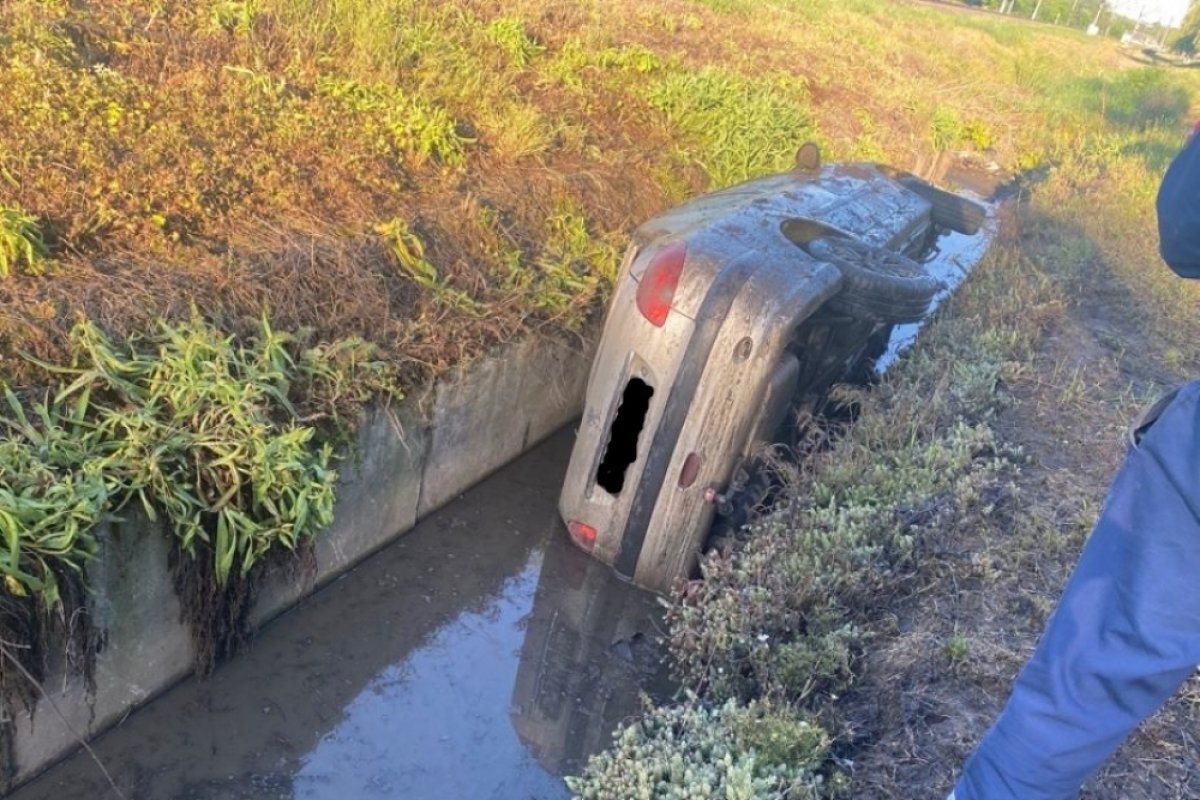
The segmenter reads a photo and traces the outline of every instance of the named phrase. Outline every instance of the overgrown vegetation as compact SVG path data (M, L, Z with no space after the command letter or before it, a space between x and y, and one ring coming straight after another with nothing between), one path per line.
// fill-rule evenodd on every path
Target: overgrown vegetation
M97 549L97 527L136 507L171 536L182 553L210 561L204 568L220 591L234 575L241 580L273 549L295 550L331 521L335 475L332 445L315 443L318 421L335 424L343 385L356 385L355 406L366 398L361 392L389 390L385 368L371 361L340 359L350 343L339 348L304 347L302 338L274 331L264 319L257 335L238 342L196 318L121 347L89 322L80 322L71 333L72 357L67 366L37 365L62 378L59 390L22 402L10 387L4 390L10 415L0 457L0 529L5 543L0 562L9 594L32 597L49 610L60 604L59 577L65 569L78 576ZM301 418L293 403L293 387L303 389L309 407L325 407ZM198 618L202 642L228 634L210 630L210 619Z
M696 72L675 72L652 85L648 93L650 104L663 111L686 137L678 146L683 160L697 159L714 186L726 186L762 174L784 170L793 162L797 142L807 141L813 134L804 81L789 73L748 77L711 66Z

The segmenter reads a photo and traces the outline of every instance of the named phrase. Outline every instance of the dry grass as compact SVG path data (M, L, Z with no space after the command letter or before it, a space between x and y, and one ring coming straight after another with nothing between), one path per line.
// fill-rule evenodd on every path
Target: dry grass
M14 0L0 8L0 204L38 220L44 277L20 274L1 282L0 373L21 382L16 350L61 357L61 335L79 316L90 317L118 336L142 330L153 318L179 319L194 302L204 315L232 331L248 328L266 308L280 327L314 326L322 338L368 334L413 381L530 329L576 327L607 293L606 255L567 253L570 271L544 270L564 254L550 252L545 220L576 214L590 237L618 251L629 228L681 196L784 164L800 138L817 138L832 157L872 157L910 167L934 148L973 149L1012 166L1070 151L1102 122L1085 98L1107 83L1119 57L1114 49L1070 32L883 2L726 4L721 11L688 0L505 4L475 0L352 2L331 6L304 0L66 3ZM399 219L421 238L445 292L429 291L392 263L373 233L377 225ZM719 108L729 130L719 131L696 104Z

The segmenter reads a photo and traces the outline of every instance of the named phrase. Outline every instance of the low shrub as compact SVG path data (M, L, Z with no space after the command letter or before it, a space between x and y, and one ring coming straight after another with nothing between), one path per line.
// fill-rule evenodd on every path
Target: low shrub
M11 417L3 420L9 434L0 447L0 519L5 548L0 549L0 565L9 593L36 594L47 608L58 602L54 571L64 566L78 572L95 550L94 528L134 500L153 521L161 517L185 553L194 553L201 542L211 551L217 584L224 584L234 570L243 575L274 547L292 550L331 521L336 475L331 444L318 445L317 419L335 419L348 386L387 388L386 374L349 343L305 349L299 337L274 331L264 319L257 337L242 343L195 318L179 326L162 325L157 334L118 346L89 321L78 324L72 333L73 361L65 366L38 364L63 382L55 393L23 403L11 389L5 389ZM302 384L323 410L300 422L290 395L295 384Z
M826 771L831 738L818 724L790 710L767 703L736 704L733 700L719 707L708 707L693 699L685 705L655 709L617 734L614 746L591 760L585 776L566 779L571 790L585 800L771 800L783 797L795 800L841 797L845 784L844 776Z

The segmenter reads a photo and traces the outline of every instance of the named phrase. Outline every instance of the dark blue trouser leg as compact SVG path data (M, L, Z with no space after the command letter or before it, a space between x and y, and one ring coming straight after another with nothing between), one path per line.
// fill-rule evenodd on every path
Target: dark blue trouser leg
M1200 663L1200 382L1186 386L1129 454L1112 487L1102 513L1033 656L1019 676L1004 711L966 765L955 791L955 800L1074 800L1081 786L1144 718L1165 702Z

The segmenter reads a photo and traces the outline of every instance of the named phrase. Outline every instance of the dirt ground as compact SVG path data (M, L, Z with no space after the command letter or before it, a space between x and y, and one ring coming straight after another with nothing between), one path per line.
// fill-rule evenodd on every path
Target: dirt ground
M1002 708L1014 678L1032 649L1075 561L1122 456L1125 426L1141 404L1164 388L1188 379L1161 366L1118 282L1101 267L1091 271L1043 337L1037 358L1017 380L1000 388L1008 402L994 425L1000 437L1025 453L1014 502L1022 511L999 530L966 530L924 565L932 578L896 608L870 651L862 681L840 707L849 728L855 800L945 797L961 765ZM1200 680L1193 680L1174 701L1139 730L1084 789L1083 800L1162 800L1200 797L1195 707L1200 700Z

